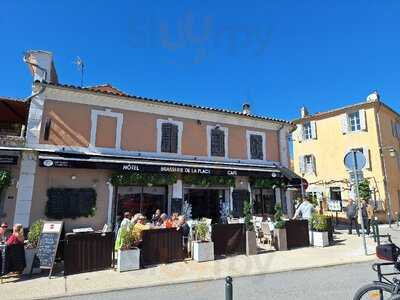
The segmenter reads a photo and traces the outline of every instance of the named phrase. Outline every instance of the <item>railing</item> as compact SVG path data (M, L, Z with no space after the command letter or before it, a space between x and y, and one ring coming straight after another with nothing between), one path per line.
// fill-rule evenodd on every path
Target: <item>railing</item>
M20 125L22 126L10 127L6 127L0 126L0 146L2 146L19 147L24 146L25 142L25 125Z

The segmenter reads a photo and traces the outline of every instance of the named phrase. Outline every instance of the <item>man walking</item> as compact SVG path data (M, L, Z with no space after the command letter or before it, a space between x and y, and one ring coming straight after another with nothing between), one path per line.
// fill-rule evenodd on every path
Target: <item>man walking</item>
M358 236L360 236L360 234L357 219L357 211L358 207L357 206L353 201L351 198L347 207L347 212L346 212L349 223L348 232L350 234L352 234L352 224L354 223L355 228Z
M300 218L303 219L310 221L313 211L314 213L314 208L307 198L306 197L297 208L293 218L294 219Z

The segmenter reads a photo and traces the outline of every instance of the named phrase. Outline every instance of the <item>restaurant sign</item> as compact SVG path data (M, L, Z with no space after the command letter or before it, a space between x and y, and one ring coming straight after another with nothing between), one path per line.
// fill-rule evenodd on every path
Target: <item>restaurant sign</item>
M221 167L220 169L218 166L212 167L205 167L183 166L179 164L174 165L171 163L166 164L154 162L126 163L105 161L75 160L41 158L39 162L40 167L53 168L69 168L92 169L102 169L132 172L155 173L170 173L191 174L208 175L231 176L247 176L252 175L257 171L231 168ZM260 167L259 173L262 173L267 176L272 176L271 174L279 176L281 173L272 173L267 171L263 171Z

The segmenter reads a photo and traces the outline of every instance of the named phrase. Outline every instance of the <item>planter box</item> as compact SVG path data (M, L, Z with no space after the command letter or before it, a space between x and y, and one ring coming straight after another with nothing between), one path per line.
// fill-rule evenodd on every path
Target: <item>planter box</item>
M41 271L40 267L37 267L33 268L33 264L35 255L37 253L37 249L35 248L25 248L25 256L26 266L24 270L23 271L23 275L30 275L32 270L32 274L37 274L41 273Z
M256 232L252 231L246 231L246 255L256 255L257 253L257 242L256 237L257 239Z
M329 246L329 241L328 232L320 232L312 231L312 241L314 246L319 247L324 247Z
M136 248L135 249L125 250L119 250L118 252L117 271L122 272L127 271L136 270L140 269L140 249Z
M288 249L287 246L287 238L286 229L276 229L275 227L274 232L274 245L277 251L284 251Z
M207 242L199 241L194 241L193 244L193 259L196 261L201 262L214 260L214 244L213 242L205 241Z

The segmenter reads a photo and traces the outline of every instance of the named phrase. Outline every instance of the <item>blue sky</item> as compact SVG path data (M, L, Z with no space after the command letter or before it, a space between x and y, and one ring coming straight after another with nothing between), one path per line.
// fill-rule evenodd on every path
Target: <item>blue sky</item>
M379 91L384 102L400 112L399 66L400 54L400 1L316 1L181 1L70 1L3 1L0 5L1 70L0 75L0 95L22 97L30 94L31 78L22 60L23 51L30 49L52 50L61 84L79 84L80 76L73 62L78 55L86 62L85 85L109 83L130 94L163 99L172 99L188 103L239 110L247 98L254 113L288 119L297 118L300 106L306 105L312 113L361 101L375 88Z

